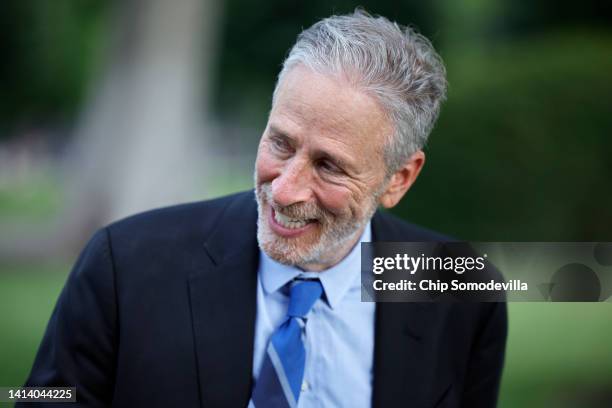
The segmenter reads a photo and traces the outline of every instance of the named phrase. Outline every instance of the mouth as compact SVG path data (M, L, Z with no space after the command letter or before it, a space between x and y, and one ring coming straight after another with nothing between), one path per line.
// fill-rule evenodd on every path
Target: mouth
M289 238L290 237L296 237L305 233L309 230L315 227L318 222L316 219L301 219L289 217L277 211L272 207L270 206L269 224L273 231L278 235Z

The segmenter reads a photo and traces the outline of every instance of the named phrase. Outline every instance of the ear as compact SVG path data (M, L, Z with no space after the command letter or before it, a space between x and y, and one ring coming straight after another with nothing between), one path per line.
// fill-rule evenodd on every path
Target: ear
M410 188L416 180L425 162L425 155L423 151L417 151L412 155L404 165L391 176L387 188L379 198L379 203L385 208L393 208Z

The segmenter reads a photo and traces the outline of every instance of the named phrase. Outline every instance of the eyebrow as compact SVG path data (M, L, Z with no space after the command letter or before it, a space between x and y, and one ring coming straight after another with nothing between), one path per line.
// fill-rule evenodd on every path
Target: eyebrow
M342 156L333 154L328 151L320 149L316 149L314 152L314 157L317 159L324 159L329 160L337 165L347 171L353 172L355 169L353 164L352 164ZM275 137L279 137L285 139L293 145L295 145L295 139L297 139L274 125L269 125L269 131L271 136Z

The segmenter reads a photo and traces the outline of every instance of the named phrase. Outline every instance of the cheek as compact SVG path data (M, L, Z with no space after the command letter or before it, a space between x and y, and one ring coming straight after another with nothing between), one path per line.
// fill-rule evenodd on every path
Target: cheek
M276 160L270 155L264 151L259 151L256 161L257 179L257 183L258 185L265 182L271 182L279 173L280 166Z
M346 187L334 186L329 186L321 190L321 193L319 197L319 200L322 206L329 211L337 215L350 216L354 216L359 210L359 196Z

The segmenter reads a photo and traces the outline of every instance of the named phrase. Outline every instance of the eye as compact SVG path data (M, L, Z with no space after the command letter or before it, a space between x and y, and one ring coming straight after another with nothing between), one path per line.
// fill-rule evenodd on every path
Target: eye
M326 159L322 159L317 162L317 167L324 172L329 174L336 175L340 174L342 173L342 169L336 165L336 164L331 161Z
M291 146L286 139L278 137L271 137L270 139L272 147L278 152L281 153L289 153L293 150Z

